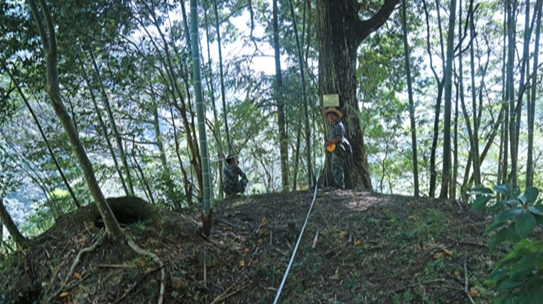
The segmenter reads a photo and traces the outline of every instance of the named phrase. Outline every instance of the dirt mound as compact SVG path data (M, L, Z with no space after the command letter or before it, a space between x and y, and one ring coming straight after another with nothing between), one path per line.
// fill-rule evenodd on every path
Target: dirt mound
M112 199L110 203L121 225L139 247L156 255L160 261L136 252L124 243L100 242L104 230L93 208L82 208L59 219L53 227L35 239L27 250L0 257L0 303L157 303L161 297L164 303L272 303L277 294L293 251L298 248L280 296L280 303L438 303L469 303L469 297L478 297L477 303L492 303L492 293L483 282L497 256L489 255L485 239L482 235L487 221L483 212L471 212L467 205L455 201L435 200L338 190L330 192L319 192L299 244L297 242L313 198L313 192L299 192L239 197L217 202L214 208L212 234L207 238L199 232L200 218L197 212L179 214L152 206L139 199Z

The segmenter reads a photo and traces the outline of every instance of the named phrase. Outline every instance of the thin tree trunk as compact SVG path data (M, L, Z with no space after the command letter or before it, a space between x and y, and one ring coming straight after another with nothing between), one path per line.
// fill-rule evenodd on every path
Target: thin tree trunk
M218 148L217 155L219 160L219 164L217 167L217 174L219 177L218 181L219 195L220 200L224 197L222 179L223 181L222 165L222 161L225 157L223 151L221 138L220 125L216 104L214 87L213 80L213 73L210 47L208 15L207 14L207 10L204 11L205 17L205 21L206 41L207 45L208 65L209 72L207 76L208 76L208 83L211 101L214 117L214 132L217 143Z
M430 67L433 73L438 86L435 108L434 115L433 133L432 144L430 154L430 172L429 193L429 197L435 197L436 186L437 182L436 157L437 147L439 135L439 126L441 106L444 85L444 81L439 78L433 66L433 58L430 45L430 31L429 14L426 6L426 2L423 0L423 5L425 13L427 33L426 46L430 61ZM443 53L442 31L440 29L440 37L442 52ZM438 24L441 24L440 19L438 19Z
M116 154L110 140L109 133L105 124L102 117L101 112L95 97L94 92L87 73L85 68L82 62L80 62L80 66L82 73L83 78L87 84L92 102L97 116L98 117L98 121L105 139L105 141L111 154L112 159L116 170L126 195L129 195L129 191L126 185L126 183L119 165Z
M405 62L407 81L408 90L409 106L409 113L411 130L412 154L413 177L414 189L414 196L419 198L419 180L418 167L417 144L416 124L415 117L415 107L413 97L413 93L411 75L410 61L409 59L410 55L408 41L407 37L408 35L406 9L406 0L403 0L402 7L402 17L403 37L405 58Z
M154 206L156 203L153 194L153 192L145 175L143 170L139 164L136 157L135 152L136 149L132 149L132 155L134 167L136 171L136 175L139 171L141 183L144 185L143 189L146 194L147 200L153 204Z
M167 159L163 141L163 137L159 127L160 125L158 110L158 103L157 105L154 89L151 84L151 97L154 101L151 107L153 119L152 122L154 130L157 143L157 147L159 152L159 156L162 166L162 171L163 179L166 184L167 193L166 194L167 198L173 202L176 209L179 210L181 209L181 203L175 195L174 183L171 176L171 172L169 163Z
M207 136L205 126L205 106L203 101L201 85L200 64L199 55L197 5L197 0L190 0L191 16L192 53L193 69L194 91L195 92L198 123L200 150L200 157L202 166L203 192L203 209L202 213L203 231L206 236L210 235L211 225L211 218L212 214L211 207L211 197L210 176L209 157L207 143Z
M444 90L445 88L444 105L444 128L443 151L442 183L441 186L440 198L447 198L449 190L451 177L450 173L451 167L451 136L450 132L451 124L451 110L452 88L452 81L453 67L452 67L454 56L454 37L455 31L454 27L456 18L456 0L451 0L448 32L447 37L447 49L445 75L445 83Z
M219 63L220 80L221 86L221 96L224 115L225 129L226 133L226 137L228 149L228 153L230 154L234 153L231 143L229 132L227 113L228 113L225 98L225 94L224 75L223 71L222 52L221 40L220 31L220 25L218 15L217 0L213 0L214 2L214 9L216 26L217 42L218 45Z
M309 118L307 96L306 98L305 75L303 62L302 49L300 43L297 26L292 0L289 0L290 8L293 24L294 31L298 53L298 57L300 68L301 80L302 92L302 96L304 111L305 121L306 149L308 187L312 187L314 182L313 181L313 173L311 155L311 136Z
M503 122L501 126L500 139L500 159L498 169L497 183L498 185L507 183L508 163L508 151L509 145L508 141L509 135L508 136L509 113L509 104L507 98L507 51L506 47L507 41L507 9L504 4L504 10L503 14L504 18L503 25L503 40L502 69L502 90L501 95L503 101L502 105L506 108L505 112L505 116Z
M92 50L89 49L89 52L97 78L100 83L99 87L102 96L102 100L105 107L114 136L119 150L121 161L124 167L126 175L126 181L128 190L127 194L131 196L134 195L134 190L131 177L130 170L129 165L128 167L127 157L124 151L123 142L117 128L116 124L107 95L105 91L104 86L101 75ZM123 178L121 174L121 179Z
M274 48L275 68L276 76L275 91L274 93L277 104L278 126L281 168L282 184L282 191L288 191L289 185L288 176L289 178L288 153L288 139L286 133L285 107L284 104L285 100L284 95L282 92L283 88L280 55L280 49L278 27L278 13L277 0L273 0L273 38Z
M477 104L476 100L477 92L475 84L475 58L474 54L475 44L475 27L473 18L470 18L470 23L469 21L471 41L470 46L470 66L471 78L472 108L473 126L473 130L470 136L472 159L473 169L475 180L476 186L481 184L480 170L479 153L478 127L477 108ZM469 12L472 14L473 12L473 4L474 0L470 0Z
M301 131L302 127L300 123L297 129L296 141L296 145L294 149L295 153L294 158L293 178L293 182L292 191L296 191L297 187L297 176L299 165L300 154L301 138Z
M534 131L536 96L536 89L538 65L538 61L542 14L542 0L537 0L536 5L536 20L535 43L531 87L531 93L528 105L528 147L527 164L526 183L526 187L530 187L533 186L534 171L533 156Z
M519 119L515 107L514 71L515 59L515 33L516 29L515 25L516 23L514 17L516 14L516 0L506 0L505 7L506 7L507 25L507 34L508 40L507 49L508 53L507 60L507 70L506 93L506 99L509 103L509 110L510 114L509 127L511 163L511 169L508 182L513 189L517 188L518 141L517 137L516 126L517 119Z

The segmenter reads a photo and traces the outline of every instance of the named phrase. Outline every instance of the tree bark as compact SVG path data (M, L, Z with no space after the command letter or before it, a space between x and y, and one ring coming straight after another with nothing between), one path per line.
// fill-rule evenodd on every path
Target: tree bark
M29 242L29 240L23 236L19 230L11 217L8 212L4 204L3 200L2 189L0 189L0 230L2 230L2 223L3 223L15 242L18 246L24 248ZM0 233L0 237L3 235ZM0 241L2 241L1 237Z
M415 117L415 109L413 97L410 62L409 57L410 57L409 46L407 37L408 35L406 9L406 0L403 0L402 5L402 18L403 36L405 59L405 63L407 82L408 89L409 107L409 112L411 132L412 152L413 179L414 187L414 196L419 198L419 184L417 146L416 124Z
M445 92L444 101L444 128L443 151L442 184L441 185L440 198L447 198L449 193L449 188L451 181L451 134L450 130L451 124L451 111L452 89L452 73L453 75L452 67L454 56L454 39L455 27L454 27L456 16L456 0L451 0L449 14L450 12L449 20L449 24L447 38L447 49L445 75L444 88Z
M372 185L362 131L360 117L360 110L356 93L358 82L356 76L357 50L362 41L373 32L377 30L386 22L399 0L386 0L381 8L372 18L362 21L359 16L360 4L355 0L317 0L317 13L316 24L318 36L319 60L319 95L328 94L339 94L340 105L346 130L346 136L352 145L353 159L353 166L346 178L346 184L355 189L371 189Z
M273 0L273 39L274 47L275 67L276 75L275 92L274 92L277 105L278 128L279 136L280 159L281 165L282 187L282 191L288 191L289 187L289 182L288 177L289 177L288 154L288 139L286 133L285 107L284 103L285 103L284 95L282 92L282 74L280 58L280 49L278 27L278 13L277 0Z
M526 187L533 186L534 171L533 156L534 130L536 95L536 83L537 79L539 47L541 26L542 10L542 0L537 0L536 5L536 24L535 41L534 58L532 76L531 88L531 92L530 99L528 103L528 149L527 162L526 183Z

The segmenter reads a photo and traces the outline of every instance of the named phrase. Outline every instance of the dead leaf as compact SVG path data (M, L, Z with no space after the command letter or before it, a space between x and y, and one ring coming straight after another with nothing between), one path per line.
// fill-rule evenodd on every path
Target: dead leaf
M454 275L455 273L455 276L460 277L460 271L456 270L458 271L455 271Z
M434 259L436 259L436 260L443 256L445 254L443 252L439 252L434 255Z
M81 274L80 274L76 272L74 273L74 277L75 277L80 280L82 278Z
M149 267L143 272L146 274L150 273L151 272L151 268Z
M245 265L244 260L241 260L239 263L239 267L244 267Z
M472 298L476 298L480 296L480 294L479 290L472 288L471 289L470 287L469 294Z
M60 297L65 297L71 295L72 293L68 291L66 291L62 292L59 296Z
M442 250L446 253L444 254L446 254L450 256L453 256L453 252L449 250L445 249Z
M262 217L261 224L263 226L265 226L267 224L267 220L265 216L263 219Z
M357 240L354 244L356 246L358 246L362 244L362 241L361 240Z
M145 263L141 257L137 259L139 260L138 261L141 267L144 267L145 265Z
M249 248L245 248L245 253L249 253L250 251L250 249Z
M340 231L339 237L340 239L344 239L347 234L347 232L346 231L342 231L341 233Z

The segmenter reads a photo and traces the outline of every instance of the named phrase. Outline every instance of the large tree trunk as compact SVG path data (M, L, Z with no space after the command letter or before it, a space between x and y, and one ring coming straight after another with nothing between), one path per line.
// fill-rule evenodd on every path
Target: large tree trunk
M346 186L356 189L372 189L371 180L360 120L360 111L356 94L357 85L356 72L357 49L361 43L367 36L381 27L389 17L399 0L387 0L378 12L370 19L363 21L359 18L360 3L355 0L317 0L317 17L316 24L318 36L319 58L319 95L328 94L340 94L340 108L344 115L343 119L346 130L346 136L352 145L353 159L353 167L349 169L346 178Z

